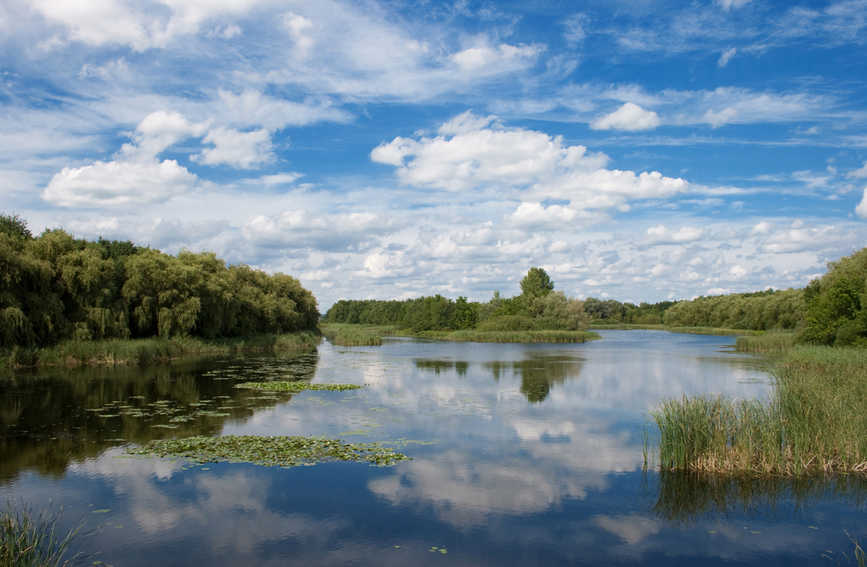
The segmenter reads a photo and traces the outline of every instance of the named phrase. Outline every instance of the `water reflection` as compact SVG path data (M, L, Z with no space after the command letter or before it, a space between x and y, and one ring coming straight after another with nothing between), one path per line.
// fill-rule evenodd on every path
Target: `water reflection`
M287 401L292 395L235 389L235 382L252 379L286 379L312 380L319 355L314 353L288 357L265 357L227 361L203 361L148 368L49 369L29 374L21 374L0 382L0 482L12 479L24 470L31 469L47 475L62 476L70 463L99 455L107 448L128 442L141 443L160 438L218 434L226 421L248 419L259 409Z
M13 494L38 504L51 500L100 524L96 539L86 545L103 551L100 560L133 565L153 562L227 564L440 564L445 560L469 565L578 564L760 563L819 562L823 550L851 551L844 529L866 541L864 485L849 479L800 481L709 478L642 471L644 438L650 411L661 399L699 392L757 399L769 395L769 381L753 358L722 352L731 338L674 336L663 333L607 332L602 341L580 345L492 345L397 341L379 347L337 348L325 343L316 358L230 360L146 371L131 370L81 377L41 375L1 386L2 472L12 480L0 485L0 499ZM387 469L343 462L288 470L228 464L189 467L171 459L121 459L120 441L201 433L284 435L302 434L391 443L414 459ZM349 392L305 392L292 398L260 398L256 392L233 389L235 381L276 378L364 384L366 388ZM448 558L430 551L431 546L448 547ZM92 514L94 508L111 510L105 516ZM20 474L31 467L40 474Z

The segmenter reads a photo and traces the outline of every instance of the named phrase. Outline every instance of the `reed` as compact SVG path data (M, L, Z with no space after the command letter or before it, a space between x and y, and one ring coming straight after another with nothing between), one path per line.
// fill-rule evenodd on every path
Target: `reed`
M415 336L438 340L461 342L519 343L582 343L600 338L598 334L589 331L553 330L498 331L481 331L469 329L471 330L445 331L427 331L419 333Z
M663 469L731 473L748 473L786 475L839 472L867 474L867 365L867 351L849 348L813 347L797 347L785 354L775 365L776 389L768 401L740 401L717 397L700 397L666 401L653 415L660 432L660 463Z
M736 342L736 350L740 352L760 354L777 354L785 352L789 350L795 345L796 333L778 332L772 332L763 335L741 336L737 337Z
M29 509L8 503L6 509L0 515L0 565L19 567L53 567L70 564L76 557L65 559L72 541L78 533L78 527L62 533L58 528L59 513L41 513L35 517Z
M380 346L382 343L382 334L388 330L388 328L362 325L348 324L326 324L321 327L322 334L333 344L341 346Z

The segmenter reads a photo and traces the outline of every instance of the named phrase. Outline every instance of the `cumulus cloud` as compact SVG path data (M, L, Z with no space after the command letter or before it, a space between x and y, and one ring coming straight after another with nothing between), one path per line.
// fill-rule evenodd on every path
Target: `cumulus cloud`
M661 224L646 229L647 241L650 244L667 244L692 242L700 239L704 234L704 230L700 228L684 226L673 232Z
M649 111L631 102L627 102L613 112L597 119L590 123L590 127L597 130L608 130L613 129L617 130L636 131L653 129L659 126L661 122L657 113L653 111Z
M329 100L310 100L302 102L296 102L272 97L254 89L248 88L236 93L221 88L218 92L218 101L214 109L221 122L235 126L259 126L272 131L291 126L304 126L322 121L343 123L352 120L352 115L346 111L335 106Z
M156 161L148 160L145 161L117 161L107 162L97 161L90 165L77 168L64 168L53 177L43 193L43 198L51 203L66 207L85 207L124 206L160 202L188 191L197 181L197 177L173 160Z
M521 45L517 46L506 44L501 44L494 46L485 44L465 49L452 54L449 59L463 72L488 72L492 69L519 68L526 65L526 61L534 59L542 50L541 46L533 45Z
M603 154L589 152L585 146L566 146L562 139L538 131L502 126L492 117L480 119L467 112L447 122L443 131L457 133L432 137L407 138L398 137L375 148L371 153L371 160L397 167L398 178L407 185L458 192L474 189L513 189L540 202L546 199L564 199L571 207L580 209L622 207L631 200L668 197L688 190L689 184L682 179L665 177L660 172L641 172L605 169L609 158ZM565 209L550 208L549 214L565 214ZM522 212L529 212L534 205L527 205Z

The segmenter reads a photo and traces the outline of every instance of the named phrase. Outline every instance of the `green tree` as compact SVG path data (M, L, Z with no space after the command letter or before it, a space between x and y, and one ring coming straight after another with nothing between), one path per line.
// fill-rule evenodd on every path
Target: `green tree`
M6 234L18 240L31 240L33 237L29 229L25 220L18 215L14 215L0 214L0 233Z
M520 284L522 292L522 296L527 300L529 300L544 296L551 292L554 288L554 283L544 269L537 267L532 267L522 280Z

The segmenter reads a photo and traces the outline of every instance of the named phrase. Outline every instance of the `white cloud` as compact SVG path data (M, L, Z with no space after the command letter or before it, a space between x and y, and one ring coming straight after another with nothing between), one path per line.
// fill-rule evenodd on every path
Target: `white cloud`
M160 202L187 191L196 183L197 177L173 160L158 161L152 160L143 161L117 161L107 162L97 161L92 164L78 168L64 168L53 177L43 193L43 198L47 201L63 207L83 207L124 206Z
M854 178L856 179L867 178L867 161L865 161L862 167L858 169L848 172L847 175L848 178Z
M862 218L867 218L867 188L865 188L863 193L862 198L858 205L856 207L855 211L856 215Z
M698 240L704 235L704 230L700 228L684 226L675 231L671 231L661 224L646 229L647 241L650 244L676 244L691 242Z
M590 218L586 212L569 207L560 205L550 205L546 207L540 203L536 202L525 202L520 204L510 216L509 218L515 225L527 227L531 226L540 227L548 226L549 227L563 223L572 223L577 220Z
M613 129L617 130L636 131L653 129L659 126L661 122L657 113L653 111L649 111L631 102L627 102L610 114L601 117L591 122L590 127L597 130L606 130Z
M263 129L246 132L241 132L234 129L218 127L210 130L202 141L207 144L212 144L213 148L206 148L194 158L197 162L209 165L217 165L224 164L238 168L249 169L266 163L274 159L269 131Z
M177 37L197 33L202 23L216 17L242 15L253 8L260 0L220 0L212 2L202 2L198 0L154 0L139 2L128 0L105 0L82 2L75 0L33 0L30 5L46 19L60 25L66 32L70 40L97 46L107 44L126 45L137 51L165 47ZM234 37L240 30L235 31L236 26L223 27L223 36Z
M272 131L291 126L304 126L322 121L337 122L349 122L352 118L352 114L334 106L328 100L297 102L275 98L254 89L248 88L237 94L223 89L218 91L219 104L214 108L220 121L232 125L245 127L257 125Z
M737 52L737 48L729 48L722 53L719 58L717 62L718 67L722 68L727 66L728 62L735 56Z
M494 46L483 44L454 53L448 58L455 63L461 72L481 73L488 74L493 70L508 68L518 68L525 67L528 61L533 60L543 49L538 45L524 45L516 46L505 44Z
M570 45L576 45L584 41L586 34L586 28L589 19L585 14L577 13L566 18L562 23L564 28L563 37Z
M728 10L740 8L750 2L752 0L716 0L717 4L725 10L728 11Z

